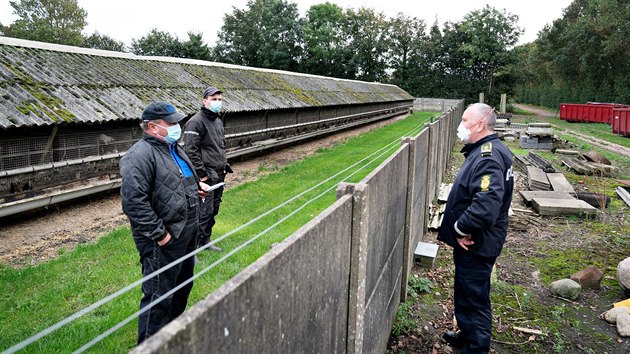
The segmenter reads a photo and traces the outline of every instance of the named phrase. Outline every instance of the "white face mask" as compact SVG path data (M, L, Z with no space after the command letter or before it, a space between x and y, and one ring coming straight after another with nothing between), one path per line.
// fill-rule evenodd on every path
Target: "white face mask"
M463 122L460 122L460 123L457 129L457 135L460 140L466 144L469 143L469 140L472 133L469 129L464 126Z

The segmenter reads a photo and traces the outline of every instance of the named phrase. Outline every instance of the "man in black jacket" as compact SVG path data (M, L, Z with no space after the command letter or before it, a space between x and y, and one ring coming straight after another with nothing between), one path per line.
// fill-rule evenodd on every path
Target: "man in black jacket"
M226 173L231 171L227 162L225 143L224 128L220 116L222 105L222 92L215 87L210 86L203 93L202 107L199 112L189 119L184 128L184 148L191 161L196 172L202 181L212 186L224 182ZM213 194L202 200L198 242L198 246L220 252L223 250L213 244L208 245L222 199L223 185L213 190Z
M490 299L490 278L494 264L502 249L506 236L508 225L508 213L512 198L513 181L512 168L512 153L498 138L494 130L496 115L491 107L481 102L469 106L462 115L462 120L458 128L458 136L465 144L462 150L465 157L465 161L455 180L447 201L446 207L438 238L452 247L455 266L454 294L455 314L460 332L446 332L442 338L454 347L461 348L463 353L488 353L491 341L492 319Z
M177 143L181 133L181 129L178 123L184 116L169 103L161 101L150 104L143 110L141 126L144 132L142 139L133 145L120 161L122 207L129 220L135 244L140 256L143 278L195 250L198 228L199 206L199 196L205 196L204 190L210 187L199 181L190 161ZM190 282L140 315L138 325L138 344L156 332L185 310L189 294L194 284ZM142 285L143 296L140 302L140 309L143 309L160 297L191 278L194 273L194 261L192 256L180 263L146 281Z

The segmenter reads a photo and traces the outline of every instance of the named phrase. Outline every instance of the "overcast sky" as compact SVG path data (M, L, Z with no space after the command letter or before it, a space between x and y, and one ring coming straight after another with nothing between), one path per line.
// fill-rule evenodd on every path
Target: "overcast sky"
M213 47L223 21L223 15L233 13L233 8L246 9L247 0L218 1L181 0L177 1L143 0L78 0L79 5L88 12L86 34L90 34L95 31L108 35L129 45L132 39L137 39L147 34L150 29L154 28L174 34L182 40L186 40L188 31L202 32L204 40ZM397 13L402 12L409 16L424 19L428 27L437 19L441 28L444 21L458 22L469 12L480 9L486 4L519 16L519 25L526 30L520 39L519 44L530 42L536 39L538 33L545 25L562 16L563 10L573 1L569 0L539 0L517 1L495 0L434 0L430 1L406 0L327 0L344 8L352 8L367 7L383 13L388 17L395 17ZM0 22L5 25L12 23L16 18L8 0L0 0ZM327 2L325 0L288 0L297 4L302 17L311 5Z

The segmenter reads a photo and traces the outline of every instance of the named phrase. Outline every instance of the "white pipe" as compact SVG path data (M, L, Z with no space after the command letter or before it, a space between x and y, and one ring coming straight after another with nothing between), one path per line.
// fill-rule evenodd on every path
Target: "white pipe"
M84 186L69 190L61 191L51 194L44 195L16 201L4 204L0 206L0 217L6 216L30 210L49 206L61 202L113 189L120 186L121 178L110 180L105 182Z

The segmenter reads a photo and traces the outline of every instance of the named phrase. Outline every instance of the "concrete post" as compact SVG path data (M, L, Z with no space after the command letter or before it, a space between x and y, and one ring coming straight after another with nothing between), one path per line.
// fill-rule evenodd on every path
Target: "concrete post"
M348 334L347 353L353 353L357 354L363 352L365 308L366 290L366 270L368 247L368 194L369 186L365 184L353 184L353 207L350 268L350 279L348 315Z
M500 109L500 113L502 113L502 114L506 113L506 107L507 95L505 94L501 94Z
M479 102L481 103L485 103L485 99L484 94L485 93L481 92L479 94Z
M411 234L413 218L413 198L415 189L414 180L415 182L416 151L416 147L415 140L418 138L403 137L401 140L401 145L409 144L410 148L409 157L409 166L407 184L407 199L404 235L402 280L401 283L401 301L403 302L407 300L408 279L411 268L410 262L413 262L413 257L409 258L410 249L415 247L412 243L413 235Z

